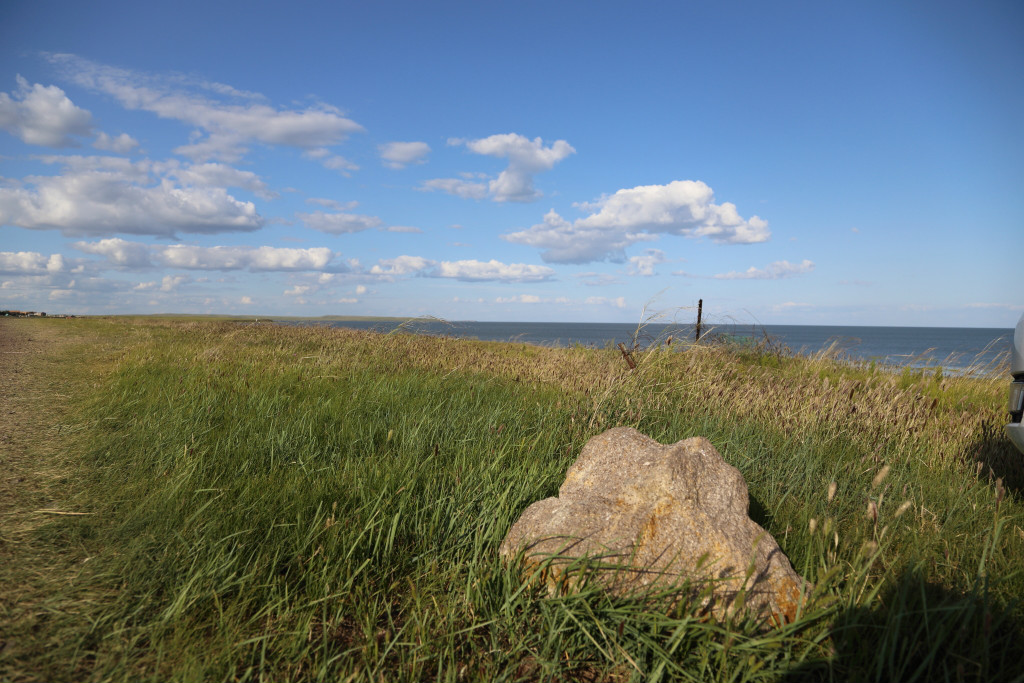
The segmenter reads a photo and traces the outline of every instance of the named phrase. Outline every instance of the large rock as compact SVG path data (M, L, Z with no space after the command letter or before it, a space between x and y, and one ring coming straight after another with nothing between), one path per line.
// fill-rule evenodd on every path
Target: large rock
M643 588L683 586L700 599L704 610L720 618L733 615L741 605L761 618L772 618L776 623L793 621L806 584L795 571L773 537L748 516L748 489L740 471L726 463L707 439L696 437L665 446L631 428L614 428L591 439L568 471L557 497L544 499L529 506L510 530L499 549L503 557L514 558L522 549L528 571L542 563L542 574L551 589L565 588L586 575L620 594ZM577 574L584 565L589 571Z

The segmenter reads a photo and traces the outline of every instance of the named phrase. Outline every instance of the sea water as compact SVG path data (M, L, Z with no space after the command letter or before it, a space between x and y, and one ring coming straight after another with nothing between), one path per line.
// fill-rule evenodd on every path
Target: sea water
M704 327L703 339L729 340L743 344L758 344L792 353L811 355L826 352L841 359L915 368L941 367L955 371L969 369L1002 372L1007 365L1013 330L997 328L904 327L770 325L725 324ZM414 319L403 323L372 321L332 321L318 324L374 330L387 333L397 329L413 333L560 347L576 345L601 348L622 343L629 347L663 343L671 336L679 343L695 339L693 325L652 324L640 327L627 323L582 323L446 321Z

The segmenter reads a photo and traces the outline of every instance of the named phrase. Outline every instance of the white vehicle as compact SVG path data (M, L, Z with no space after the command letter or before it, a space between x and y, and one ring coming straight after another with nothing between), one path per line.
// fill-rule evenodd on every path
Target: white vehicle
M1011 360L1011 371L1013 378L1009 398L1010 423L1006 425L1007 435L1020 451L1024 453L1024 424L1022 424L1022 414L1024 414L1024 315L1022 315L1016 327L1013 342Z

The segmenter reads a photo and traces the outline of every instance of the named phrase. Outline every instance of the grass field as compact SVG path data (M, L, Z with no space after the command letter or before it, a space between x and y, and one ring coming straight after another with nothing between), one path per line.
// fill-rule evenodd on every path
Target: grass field
M0 600L0 680L302 681L1024 680L1024 522L1022 458L1002 435L1007 376L971 378L852 365L734 343L700 344L679 352L655 346L635 353L638 368L630 371L618 350L567 349L252 323L116 318L0 321L10 383L0 509L0 583L11 588ZM500 561L496 549L516 517L534 500L553 495L587 438L614 426L632 426L664 443L698 435L707 437L749 482L752 516L776 538L798 572L815 584L815 593L798 621L775 630L746 619L722 624L700 618L657 594L615 598L593 589L552 597Z

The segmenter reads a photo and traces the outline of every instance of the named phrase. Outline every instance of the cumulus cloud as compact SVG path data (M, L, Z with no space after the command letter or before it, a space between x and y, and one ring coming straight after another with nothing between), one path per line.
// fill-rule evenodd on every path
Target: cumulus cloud
M654 275L654 267L666 261L664 252L657 249L646 249L642 255L630 257L628 260L630 264L628 274L633 275L650 276Z
M562 263L586 263L604 260L610 260L620 262L625 260L625 249L636 242L655 240L655 236L618 227L606 227L587 224L583 219L571 223L552 210L543 216L543 222L523 231L502 235L502 240L536 247L542 250L541 257L545 262Z
M301 249L265 246L256 247L238 246L148 245L114 238L91 242L75 242L74 248L85 253L104 256L110 265L125 268L143 268L158 266L192 270L203 270L294 271L348 270L346 265L334 263L338 255L325 247Z
M188 269L224 270L277 271L316 271L326 269L334 257L333 251L325 247L301 249L264 246L256 247L233 247L223 246L205 247L182 245L172 245L156 248L158 262L166 266Z
M422 271L436 263L423 257L403 255L392 259L381 259L378 264L373 266L370 270L371 274L388 276L405 275Z
M64 257L60 254L52 254L47 256L37 252L23 252L0 252L0 274L11 275L46 275L65 271Z
M812 272L815 266L813 262L805 259L800 264L793 264L785 260L774 262L763 268L750 267L748 270L740 272L735 271L714 275L714 279L782 279Z
M615 298L601 297L594 296L596 297L588 297L584 303L588 305L603 306L609 306L622 309L622 308L626 308L627 304L625 298L620 296Z
M558 140L548 147L544 146L541 137L530 140L520 134L508 133L465 142L466 147L474 153L510 159L508 167L489 183L489 192L493 199L500 202L506 201L529 202L543 195L533 187L533 175L551 169L557 163L571 154L575 153L575 149L564 140Z
M209 175L213 169L198 167L163 166L149 162L132 162L121 157L39 157L43 162L63 164L63 174L54 176L30 176L19 182L0 188L0 223L30 229L56 229L69 236L98 236L119 233L145 235L174 236L178 233L214 233L258 230L265 223L253 203L236 200L224 187L212 185ZM251 187L257 187L254 174L235 172ZM207 180L198 185L188 184L190 171L194 182L204 176Z
M486 196L497 202L531 202L544 195L534 188L534 175L549 170L557 163L574 153L575 149L564 140L558 140L546 147L540 137L531 140L519 134L509 133L494 135L476 140L450 139L448 145L463 145L473 153L508 159L508 166L496 177L485 183L449 178L429 180L421 184L421 189L442 191L464 198L482 198Z
M496 297L495 302L500 304L509 303L516 303L533 304L542 303L542 298L536 295L522 294L517 296L507 297Z
M420 186L421 190L431 191L438 190L461 198L470 199L482 199L486 197L488 192L487 185L484 183L475 182L454 178L439 178L424 181Z
M263 180L255 172L241 170L221 163L183 164L173 160L160 164L154 164L154 170L177 180L185 186L210 188L223 187L234 187L250 191L264 199L273 199L279 196L276 192L271 191Z
M172 292L176 290L178 286L189 281L188 276L180 275L175 276L167 275L162 279L160 291L165 292Z
M377 147L385 166L395 169L401 169L411 164L420 164L425 163L424 157L431 151L429 145L424 142L390 142Z
M151 248L145 244L127 241L119 238L109 238L93 242L78 242L73 245L75 249L85 253L103 256L111 265L121 268L139 269L148 267L152 265Z
M59 87L36 84L31 85L20 75L16 77L17 87L12 94L0 93L0 127L19 138L25 143L57 148L79 146L74 136L90 136L92 132L92 118L89 112L76 106Z
M358 171L360 167L356 164L341 156L333 153L326 148L321 147L305 151L303 155L305 158L317 160L327 169L337 171L346 177L350 177L351 172Z
M563 218L553 210L544 216L544 221L526 230L502 235L507 241L533 246L542 250L542 259L549 262L580 263L602 260L623 261L625 248L637 242L655 239L662 233L695 238L706 237L720 243L741 244L767 241L771 235L767 222L756 216L744 220L732 203L715 204L712 189L701 181L674 181L665 185L641 186L620 190L595 202L577 205L591 214L571 222Z
M430 277L452 278L467 281L496 280L502 281L531 282L543 281L552 279L554 272L550 267L525 264L505 264L493 259L486 262L476 260L442 261L432 270L426 273Z
M47 57L78 85L110 95L128 109L149 111L162 118L177 120L197 128L206 136L178 149L179 153L198 159L219 158L223 160L234 160L244 153L246 144L253 141L268 144L310 149L338 144L351 134L362 131L362 126L346 117L335 107L323 104L300 109L278 109L264 103L262 97L240 91L229 86L192 80L185 77L158 77L134 71L102 65L70 54L51 54ZM216 96L212 98L198 90L203 90Z
M381 226L382 222L380 218L374 216L341 212L330 213L321 211L310 213L298 213L297 216L311 228L323 232L336 235L353 233Z
M340 211L353 209L358 206L358 202L354 201L343 203L336 200L324 198L307 198L305 203L322 206L331 209Z
M416 274L424 277L457 279L464 281L488 281L533 282L546 281L553 278L555 272L549 267L525 264L505 264L496 260L484 262L476 260L438 261L427 259L423 257L403 255L393 259L383 259L370 269L370 274L388 276Z
M126 133L123 133L115 137L111 137L106 133L100 131L92 146L99 150L112 152L118 154L129 154L139 145L138 141Z

